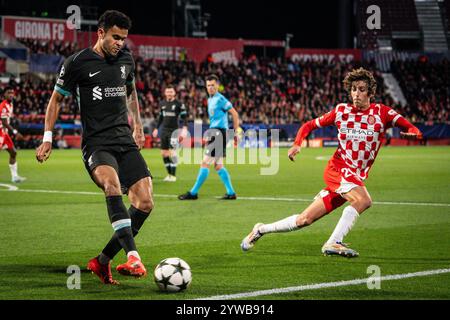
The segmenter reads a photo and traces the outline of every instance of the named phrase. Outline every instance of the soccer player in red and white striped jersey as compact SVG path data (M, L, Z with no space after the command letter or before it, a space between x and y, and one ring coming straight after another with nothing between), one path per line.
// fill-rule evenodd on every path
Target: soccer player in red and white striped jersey
M375 160L387 129L395 126L402 129L401 135L407 138L422 138L421 131L390 107L377 103L370 103L376 92L376 81L371 73L363 68L359 68L348 73L344 81L344 85L350 96L353 103L340 103L331 111L320 117L306 123L299 129L294 144L288 151L288 156L292 162L300 151L303 140L314 130L321 127L334 125L338 130L339 145L333 156L329 161L324 173L324 178L326 186L316 197L312 204L301 213L270 224L257 223L252 231L241 243L241 248L245 251L249 250L261 236L267 233L294 231L309 225L348 201L349 205L343 211L342 216L329 240L322 246L322 252L328 255L335 254L350 257L357 257L358 253L343 243L343 239L348 233L359 216L371 206L372 201L363 181L367 179L369 171Z
M14 134L16 138L23 139L22 135L15 129L10 125L10 120L13 115L13 106L14 90L10 87L6 87L4 90L4 100L0 104L0 150L5 149L7 150L10 156L9 159L9 166L11 174L11 181L15 183L23 182L26 178L18 175L18 167L16 158L17 154L14 144L10 136L10 132Z

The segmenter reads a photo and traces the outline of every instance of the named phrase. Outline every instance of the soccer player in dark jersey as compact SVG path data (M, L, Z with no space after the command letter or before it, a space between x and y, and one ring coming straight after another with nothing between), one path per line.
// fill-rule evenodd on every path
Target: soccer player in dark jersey
M160 104L160 113L157 125L153 132L153 137L156 138L158 134L158 130L162 124L160 132L161 146L161 153L168 175L164 180L167 182L176 182L176 170L177 162L176 153L174 149L178 142L182 142L187 132L187 113L185 105L175 98L176 96L176 92L173 85L168 85L164 91L165 99ZM175 130L177 130L179 125L179 119L183 120L183 125L181 133L178 137L172 136Z
M117 284L111 274L111 261L123 247L129 261L116 267L118 273L138 277L145 276L147 272L136 249L134 238L153 208L151 175L139 150L143 146L145 139L141 122L137 95L134 80L134 61L130 53L122 48L131 26L131 20L123 13L113 10L108 10L100 17L98 23L98 40L93 48L87 48L67 58L61 70L47 108L45 119L45 129L43 141L36 151L36 158L41 163L49 158L52 148L52 132L58 116L60 104L65 96L74 95L78 100L83 131L82 138L82 153L85 166L93 181L104 191L108 213L114 232L110 241L98 256L90 260L87 267L106 284ZM127 193L132 206L127 210L122 199L122 193ZM131 116L133 121L133 133L128 122L128 112Z

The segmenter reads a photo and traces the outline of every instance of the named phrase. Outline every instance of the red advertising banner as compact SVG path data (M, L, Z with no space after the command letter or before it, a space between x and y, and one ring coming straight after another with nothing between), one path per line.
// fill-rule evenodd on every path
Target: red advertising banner
M286 57L290 58L294 61L306 61L311 60L315 61L326 60L330 62L335 61L344 62L357 61L361 61L361 50L357 49L298 49L294 48L286 51Z
M163 37L136 35L130 35L128 45L135 53L145 59L164 60L179 60L186 59L198 62L203 61L209 57L215 62L232 62L236 61L240 58L243 51L243 42L239 40L217 39L175 38L177 37Z
M65 20L61 19L51 19L27 17L3 16L2 19L2 31L16 38L22 38L49 41L74 41L74 30L70 30L67 26Z
M138 35L130 34L126 40L126 44L134 54L139 56L146 60L151 59L159 61L170 60L191 60L196 62L200 62L204 61L208 58L215 62L234 62L240 59L243 51L244 44L242 40L214 39L206 39L188 38L172 37L152 36ZM77 39L82 47L89 46L89 32L77 32ZM97 37L96 33L90 33L91 45L96 42Z

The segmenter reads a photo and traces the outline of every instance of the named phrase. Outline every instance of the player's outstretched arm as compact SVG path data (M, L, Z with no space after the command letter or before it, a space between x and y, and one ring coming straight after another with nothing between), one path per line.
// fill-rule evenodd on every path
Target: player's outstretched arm
M403 130L400 133L401 136L407 139L422 139L423 137L422 132L416 127L407 120L401 116L400 116L396 122L395 121L395 125Z
M127 92L131 92L128 98L128 109L131 114L133 121L133 125L134 129L133 136L137 145L140 149L144 146L145 142L145 137L141 120L139 106L138 97L134 81L127 86Z
M64 96L57 92L58 91L53 91L53 93L48 104L45 116L45 125L44 136L42 144L36 149L36 157L37 161L41 163L49 158L52 150L52 134L56 120L57 120L60 108L60 104L64 97Z

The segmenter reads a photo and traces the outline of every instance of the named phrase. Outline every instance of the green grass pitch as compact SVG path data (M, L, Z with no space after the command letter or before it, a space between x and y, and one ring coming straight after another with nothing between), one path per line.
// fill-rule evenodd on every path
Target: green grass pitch
M366 185L375 203L358 221L346 239L360 254L359 258L326 257L321 254L321 246L328 238L342 213L341 208L306 228L295 232L268 235L261 239L251 252L245 253L240 250L240 242L256 222L272 222L302 211L309 204L302 199L312 199L324 185L322 175L326 162L316 157L331 157L334 149L304 149L293 164L286 157L287 149L280 149L280 167L277 175L265 176L259 174L259 165L227 165L238 196L254 198L223 202L217 199L226 192L213 168L196 201L178 201L175 196L188 190L193 184L198 171L198 164L179 166L177 183L164 183L165 171L159 150L144 150L143 154L154 177L155 209L136 239L138 249L149 271L148 278L138 279L124 277L113 271L115 278L121 282L121 286L105 286L84 268L88 260L98 254L113 232L107 216L104 197L88 176L82 163L80 150L55 150L47 164L37 164L33 150L21 150L18 157L20 174L29 178L16 192L6 191L6 186L0 186L0 299L191 299L253 291L367 278L367 268L372 265L380 266L381 276L450 268L450 147L388 147L381 150ZM252 299L450 299L450 273L382 282L380 290L371 290L364 284L259 296ZM160 260L169 257L181 257L192 267L193 283L186 292L171 294L160 293L153 281L152 270ZM81 290L67 289L67 268L70 264L81 267ZM1 151L0 156L0 184L10 184L7 152ZM113 268L126 259L122 251L113 262ZM292 199L296 201L275 201L258 197ZM62 191L67 193L30 192L30 190ZM89 191L97 194L70 194L76 191Z

